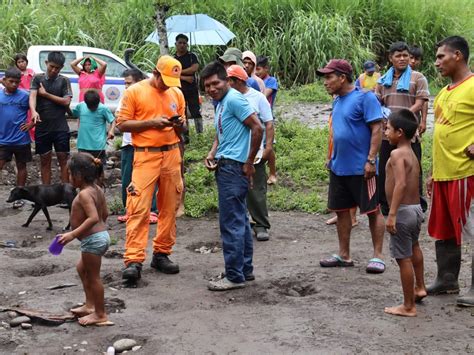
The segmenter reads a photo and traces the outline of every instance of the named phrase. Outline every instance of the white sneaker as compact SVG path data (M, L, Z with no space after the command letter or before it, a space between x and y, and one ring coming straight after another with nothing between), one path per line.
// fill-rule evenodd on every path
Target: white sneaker
M241 283L235 283L227 279L227 277L225 277L214 281L210 281L208 285L208 289L212 291L225 291L229 290L242 288L245 287L245 282Z

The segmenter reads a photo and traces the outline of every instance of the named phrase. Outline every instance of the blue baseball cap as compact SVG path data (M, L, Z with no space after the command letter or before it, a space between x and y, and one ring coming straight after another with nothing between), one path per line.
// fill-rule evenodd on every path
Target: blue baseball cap
M375 72L376 68L376 66L375 62L371 61L366 61L363 66L364 70L370 72Z

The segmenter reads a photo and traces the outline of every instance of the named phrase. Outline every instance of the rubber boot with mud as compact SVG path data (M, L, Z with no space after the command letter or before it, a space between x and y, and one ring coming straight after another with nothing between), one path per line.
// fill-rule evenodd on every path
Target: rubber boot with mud
M468 307L474 307L474 246L473 248L472 256L471 275L471 286L470 290L464 295L457 298L456 304L459 306Z
M141 277L142 264L133 262L129 264L128 264L124 270L123 268L122 275L122 279L126 280L130 282L134 282L138 281Z
M461 263L461 247L457 244L455 239L448 240L437 240L435 243L437 268L438 266L437 276L433 284L427 287L427 295L453 294L459 293L459 288L458 279Z

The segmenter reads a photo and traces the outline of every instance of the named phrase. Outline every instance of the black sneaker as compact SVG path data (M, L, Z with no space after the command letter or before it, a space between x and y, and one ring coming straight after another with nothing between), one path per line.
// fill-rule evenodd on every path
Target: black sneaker
M179 268L178 264L173 263L169 258L167 254L159 253L155 253L154 255L153 253L153 258L151 263L151 267L154 268L159 271L166 274L175 274L179 273Z
M142 264L138 263L132 262L127 267L122 270L122 278L126 280L133 281L139 280L141 277Z

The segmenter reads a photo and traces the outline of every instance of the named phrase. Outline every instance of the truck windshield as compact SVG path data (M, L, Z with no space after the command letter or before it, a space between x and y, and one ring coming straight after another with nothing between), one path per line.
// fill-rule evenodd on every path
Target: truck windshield
M63 68L60 73L73 74L75 74L70 65L70 63L76 59L76 54L75 52L67 51L61 51L65 57L65 63ZM46 66L45 62L50 51L41 51L39 54L39 61L40 67L43 72L46 72Z
M93 56L106 62L107 63L106 76L110 77L114 77L121 78L124 71L128 68L116 60L108 56L100 54L83 52L85 57L89 56Z

